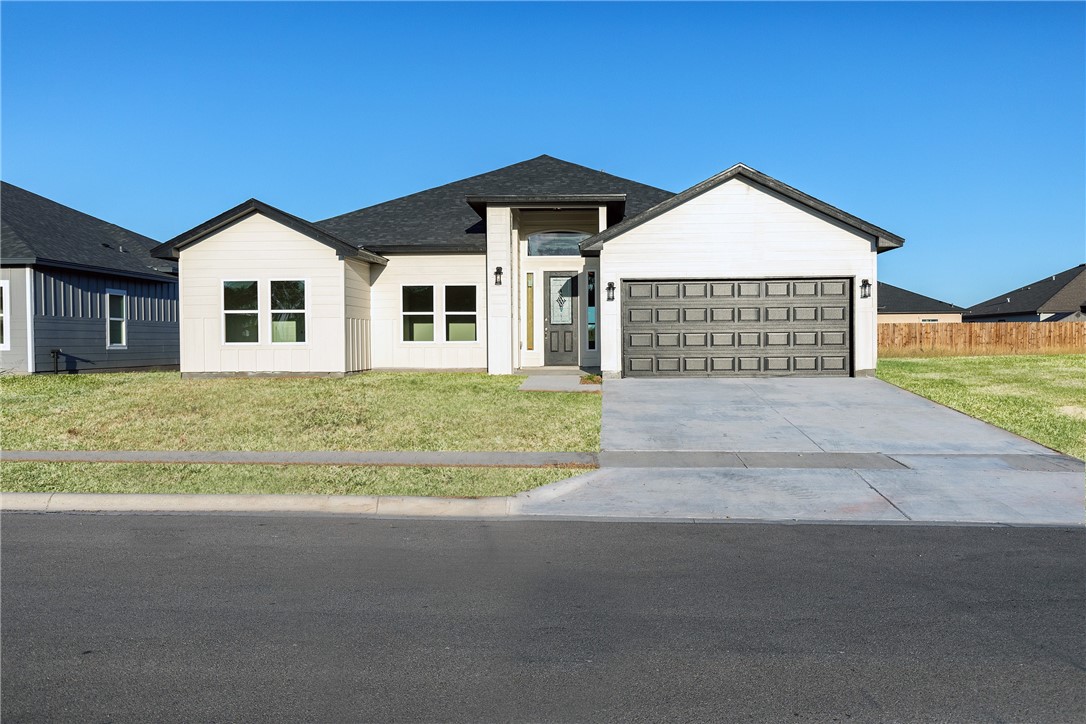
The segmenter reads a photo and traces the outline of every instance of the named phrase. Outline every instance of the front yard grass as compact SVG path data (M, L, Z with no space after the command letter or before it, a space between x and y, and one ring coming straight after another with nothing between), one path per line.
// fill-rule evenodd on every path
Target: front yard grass
M547 451L598 452L601 409L601 396L572 393L519 392L522 377L464 373L417 373L371 372L340 379L314 378L247 378L182 380L177 373L144 373L15 376L0 378L0 442L5 449L46 450L183 450L294 451L298 450Z
M0 489L6 492L229 494L403 495L412 496L475 497L511 495L586 472L568 468L439 468L287 465L57 463L24 463L8 462L0 465Z
M877 372L879 378L930 399L1080 459L1086 458L1086 355L1009 355L1005 356L880 359Z

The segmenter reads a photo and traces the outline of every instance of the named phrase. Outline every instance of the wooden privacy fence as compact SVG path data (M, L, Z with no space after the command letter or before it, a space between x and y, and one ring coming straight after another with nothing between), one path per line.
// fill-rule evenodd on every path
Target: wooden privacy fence
M878 325L878 348L880 357L1011 355L1016 354L1086 354L1086 322L979 322L975 323L884 323Z

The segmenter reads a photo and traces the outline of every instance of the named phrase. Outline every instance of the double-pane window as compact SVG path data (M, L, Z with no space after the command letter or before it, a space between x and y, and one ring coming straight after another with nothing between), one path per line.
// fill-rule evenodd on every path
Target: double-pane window
M305 343L306 303L304 281L270 281L271 305L271 330L273 343Z
M403 342L434 342L434 286L404 286L402 290L403 330Z
M107 347L124 347L126 343L126 293L122 291L107 291Z
M452 342L477 341L477 321L476 286L446 286L445 291L445 318L446 340Z
M258 283L254 281L224 281L223 286L224 338L225 343L259 343Z

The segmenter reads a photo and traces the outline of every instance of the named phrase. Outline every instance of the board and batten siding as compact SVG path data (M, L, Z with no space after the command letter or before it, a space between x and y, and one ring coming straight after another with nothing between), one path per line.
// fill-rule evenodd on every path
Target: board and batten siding
M345 265L333 249L260 214L253 214L180 251L181 309L181 373L344 373L346 369L345 332ZM304 343L271 343L270 286L271 280L304 280L306 284L306 339ZM254 344L225 344L223 325L223 281L258 281L259 319L259 342Z
M371 325L370 279L371 273L370 264L354 260L345 260L344 267L345 310L345 339L346 371L350 372L366 370L372 367L370 349Z
M52 349L61 349L56 368L61 372L87 372L160 367L175 367L179 364L178 285L173 281L79 272L36 266L32 271L34 312L33 316L34 372L52 372L54 368ZM124 292L126 297L126 340L122 347L108 347L107 290Z
M600 257L600 290L612 281L619 290L622 280L643 279L712 278L727 279L789 277L853 277L854 370L861 373L875 369L877 352L876 293L877 284L875 238L790 200L770 190L738 178L734 178L605 243ZM609 303L604 295L600 308L601 367L605 373L622 373L621 294ZM871 297L861 300L858 287L861 279L869 279L873 289Z
M4 300L4 315L8 336L0 347L0 373L11 374L24 374L29 372L28 363L28 340L27 289L28 267L0 267L0 281L4 282L7 289L7 296Z
M372 367L402 369L487 369L487 313L486 298L488 277L485 254L386 254L388 266L372 265L371 271ZM472 342L404 342L403 337L402 304L402 288L408 285L434 286L435 290L435 336L440 338L444 309L443 286L474 285L476 289L476 340Z

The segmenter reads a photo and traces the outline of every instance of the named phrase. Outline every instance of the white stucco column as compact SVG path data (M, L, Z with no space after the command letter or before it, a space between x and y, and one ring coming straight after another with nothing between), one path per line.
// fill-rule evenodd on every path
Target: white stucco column
M488 207L486 211L486 230L487 346L488 372L492 374L511 374L513 370L512 297L514 274L511 245L512 216L510 207ZM502 282L500 286L494 284L494 272L497 266L503 270Z
M599 258L598 296L599 314L599 328L597 332L599 343L601 373L608 378L621 377L622 371L621 299L621 281L609 263L607 246L604 246ZM607 301L607 287L610 282L614 284L614 301Z

